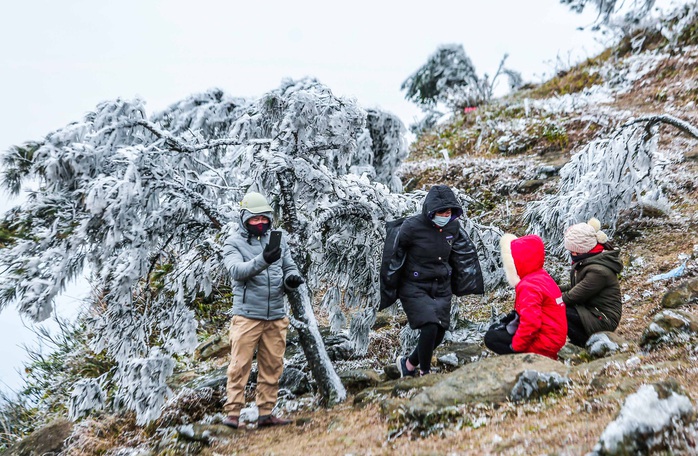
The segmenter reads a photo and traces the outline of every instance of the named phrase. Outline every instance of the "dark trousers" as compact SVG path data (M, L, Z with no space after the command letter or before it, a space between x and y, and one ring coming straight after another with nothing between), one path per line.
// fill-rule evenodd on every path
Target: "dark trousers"
M431 361L434 349L440 345L444 338L446 329L435 323L428 323L420 328L420 332L418 344L408 359L413 366L419 366L421 372L428 373L431 367Z
M568 332L568 336L572 344L584 348L590 336L586 332L583 326L582 321L575 306L568 306L566 309Z
M487 348L498 354L508 354L517 353L510 347L513 339L513 335L509 334L504 325L500 327L496 328L491 327L485 334L484 338L484 342Z

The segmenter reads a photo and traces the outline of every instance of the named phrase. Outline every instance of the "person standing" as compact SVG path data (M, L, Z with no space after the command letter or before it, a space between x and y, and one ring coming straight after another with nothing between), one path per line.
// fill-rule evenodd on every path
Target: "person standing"
M591 334L602 331L614 331L619 323L622 311L622 302L618 274L624 269L620 257L620 251L609 243L607 235L600 229L600 223L595 217L586 222L570 226L564 234L564 246L570 252L572 260L569 285L560 286L563 292L562 297L566 305L568 322L568 337L574 345L584 347Z
M284 304L284 288L294 289L304 283L292 258L286 242L282 239L280 245L274 246L269 243L271 226L273 221L273 211L264 196L252 191L242 199L238 230L226 240L223 250L224 264L233 280L233 315L230 327L231 358L227 371L227 400L224 407L227 416L222 423L233 428L238 428L240 411L244 406L244 392L249 376L254 353L257 348L258 377L256 395L256 403L259 410L258 427L285 425L291 422L272 415L278 393L278 383L282 372L287 330L289 322Z
M537 235L529 235L518 238L512 234L506 233L500 240L503 265L508 282L515 288L515 299L514 310L502 321L491 326L484 336L484 343L491 350L498 354L527 353L535 353L557 360L558 351L565 345L567 333L567 324L564 305L560 289L552 278L544 269L545 252L543 240Z
M440 345L450 325L452 295L484 294L484 284L475 246L457 220L463 213L462 207L451 189L445 185L436 185L430 189L424 201L421 213L397 222L391 222L388 226L381 268L381 303L378 310L391 306L399 297L411 328L420 330L418 344L410 356L397 356L396 363L401 377L417 375L418 369L421 376L430 373L432 356L435 348Z

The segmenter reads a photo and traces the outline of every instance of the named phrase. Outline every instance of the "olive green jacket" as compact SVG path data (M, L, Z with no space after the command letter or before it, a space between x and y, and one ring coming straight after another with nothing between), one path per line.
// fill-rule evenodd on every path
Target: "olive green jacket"
M570 273L570 285L561 286L563 300L567 306L576 306L585 330L588 335L601 331L614 331L617 327L621 318L622 306L618 275L623 268L618 249L610 251L605 251L574 263Z

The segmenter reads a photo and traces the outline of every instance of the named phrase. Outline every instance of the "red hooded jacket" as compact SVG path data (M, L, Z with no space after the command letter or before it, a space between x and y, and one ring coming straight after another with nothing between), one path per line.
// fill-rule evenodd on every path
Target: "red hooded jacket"
M513 351L535 353L556 359L558 352L566 343L567 329L566 310L559 287L543 268L545 256L544 244L540 237L533 234L519 238L506 233L501 240L503 262L508 281L516 290L515 309L519 315L520 322L512 341Z

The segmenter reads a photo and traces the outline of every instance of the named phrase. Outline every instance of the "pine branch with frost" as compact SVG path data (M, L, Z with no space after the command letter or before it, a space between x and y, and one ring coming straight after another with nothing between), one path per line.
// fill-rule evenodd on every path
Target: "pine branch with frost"
M398 195L368 176L384 176L398 166L404 153L403 127L396 118L376 112L372 121L356 103L335 97L327 87L309 79L287 82L255 101L245 102L215 92L191 97L148 120L141 100L103 102L82 121L51 133L42 141L10 152L5 161L11 165L4 182L16 192L32 180L41 183L28 202L9 214L2 224L11 228L16 238L3 249L0 264L6 271L0 279L0 306L17 303L25 314L39 320L50 313L53 300L66 284L89 268L98 299L88 317L92 347L116 360L120 374L115 380L126 404L144 421L157 416L165 394L164 382L173 354L192 351L196 343L196 323L190 303L199 296L208 296L228 280L219 245L235 226L240 215L234 206L249 189L267 194L281 226L287 230L292 251L310 286L317 288L335 287L340 300L327 301L334 312L335 331L350 321L341 309L354 316L349 323L356 352L364 354L378 299L378 268L386 221L418 212L423 194ZM313 375L324 382L323 393L336 398L343 397L321 352L310 325L304 347L315 361ZM361 176L349 172L357 167L375 167ZM136 385L141 380L147 383L147 395L141 396ZM296 321L314 321L314 315L295 315ZM313 313L311 307L297 304L296 311ZM158 378L147 380L143 372L151 372ZM309 302L309 295L303 295L297 302Z
M542 200L529 203L523 216L531 231L545 239L552 254L560 255L564 254L563 237L566 227L595 217L615 230L619 212L629 208L636 202L646 199L655 201L663 197L661 155L657 149L658 135L658 125L662 123L676 127L688 135L698 138L698 129L684 121L667 115L641 117L630 121L618 128L610 138L597 139L588 144L560 170L560 180L557 193L547 196Z
M106 395L98 379L90 378L78 380L75 384L74 383L69 402L69 419L76 420L85 416L93 411L101 410L105 407L106 401Z
M144 358L134 358L127 363L120 374L119 389L117 393L117 401L136 413L136 421L140 426L158 418L170 392L169 388L166 383L166 379L172 374L174 367L174 359L156 352L151 356Z

